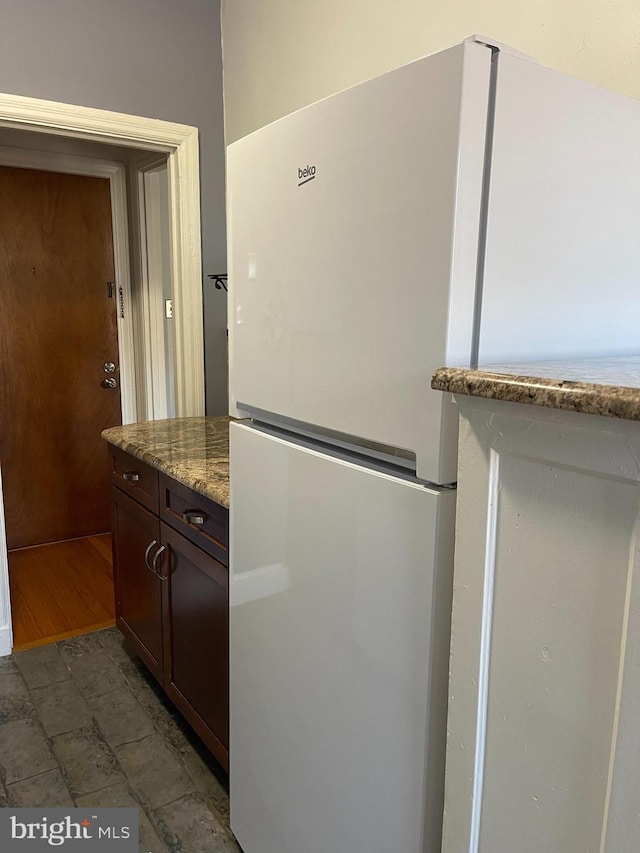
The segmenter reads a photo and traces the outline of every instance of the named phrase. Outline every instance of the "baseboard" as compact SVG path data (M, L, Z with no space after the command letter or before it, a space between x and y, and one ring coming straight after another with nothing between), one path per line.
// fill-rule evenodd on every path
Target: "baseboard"
M9 656L12 652L12 635L11 628L8 624L4 626L0 627L0 657Z

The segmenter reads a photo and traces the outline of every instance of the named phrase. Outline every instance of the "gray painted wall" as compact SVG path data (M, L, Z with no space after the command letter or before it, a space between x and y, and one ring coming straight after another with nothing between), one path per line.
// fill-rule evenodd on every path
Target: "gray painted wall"
M226 137L228 143L296 109L425 55L452 45L477 32L536 57L543 65L640 99L640 3L636 0L540 0L526 3L509 0L322 0L222 0Z
M178 122L198 127L200 131L203 274L226 272L224 185L224 150L219 0L2 0L0 24L0 91L10 93ZM204 286L207 411L211 414L227 413L226 302L224 292L216 291L206 278Z

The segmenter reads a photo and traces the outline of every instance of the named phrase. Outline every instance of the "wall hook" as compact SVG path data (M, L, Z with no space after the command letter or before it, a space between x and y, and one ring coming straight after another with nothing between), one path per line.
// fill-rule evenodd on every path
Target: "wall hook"
M217 290L224 289L225 292L228 292L227 284L228 274L211 274L206 276L213 281Z

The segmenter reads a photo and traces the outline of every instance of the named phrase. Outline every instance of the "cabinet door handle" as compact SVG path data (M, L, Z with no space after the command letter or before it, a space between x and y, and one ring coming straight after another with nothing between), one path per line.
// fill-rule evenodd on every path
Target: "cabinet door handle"
M140 479L140 473L135 471L126 471L122 473L122 477L125 481L132 482L138 482Z
M144 555L144 561L149 570L154 571L149 561L149 555L153 547L158 544L157 540L153 539L149 544L146 549Z
M185 522L190 523L196 525L204 525L206 517L205 514L198 510L187 510L182 513L182 517Z
M162 580L166 580L167 576L162 574L159 569L158 565L158 561L161 555L167 550L165 545L161 545L154 555L152 562L152 569L158 576Z

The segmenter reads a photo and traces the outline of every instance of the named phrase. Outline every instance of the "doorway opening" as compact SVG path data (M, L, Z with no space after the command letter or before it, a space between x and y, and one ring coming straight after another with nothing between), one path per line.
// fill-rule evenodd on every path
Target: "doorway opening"
M117 319L120 313L116 290L110 185L106 178L0 165L0 266L4 310L0 315L0 382L3 412L12 412L11 417L1 417L0 448L5 486L5 517L15 632L14 648L20 648L112 621L113 606L102 592L111 568L105 562L103 542L109 539L110 519L108 495L109 483L100 433L104 428L121 423L120 368Z
M116 312L125 305L124 317L118 314L119 364L114 366L122 377L122 412L124 422L174 415L184 416L204 414L204 367L202 353L202 307L197 130L177 124L0 94L0 134L19 131L30 136L32 149L36 135L47 137L56 153L58 166L68 155L69 148L80 143L108 146L114 151L125 147L137 153L140 163L154 157L160 175L164 166L164 188L155 176L167 205L162 234L167 243L162 249L162 261L174 316L169 359L148 361L147 352L159 336L148 310L150 277L139 275L126 295L127 273L122 271L106 281L114 286ZM51 548L58 549L56 576L40 584L41 591L51 602L55 599L46 590L64 591L63 576L73 564L94 565L89 574L103 582L110 579L110 545L107 531L98 530L85 537L65 539L68 554L62 557L59 545L16 546L13 550L16 565L43 564L38 549L49 549L46 563L52 566ZM0 484L0 655L12 652L11 600L8 568L9 562ZM81 606L88 612L87 631L103 623L97 602L103 593L89 591L85 580L76 581ZM57 442L61 452L82 456L86 449L86 442L70 434ZM5 459L0 457L0 473L4 478L4 498L7 503L13 500L12 478ZM167 389L163 406L148 387L159 381ZM127 229L120 231L121 223L114 230L114 246L127 240ZM130 205L136 203L136 181L129 180ZM29 512L28 502L21 498L17 501L18 513ZM8 420L15 414L10 401L3 414ZM68 580L63 598L71 598L73 583ZM24 593L17 587L14 593L17 608ZM64 628L50 635L70 635ZM130 174L146 171L132 166ZM130 206L130 221L136 219ZM125 251L127 272L130 259ZM73 404L74 412L82 395ZM105 357L103 364L113 363Z

